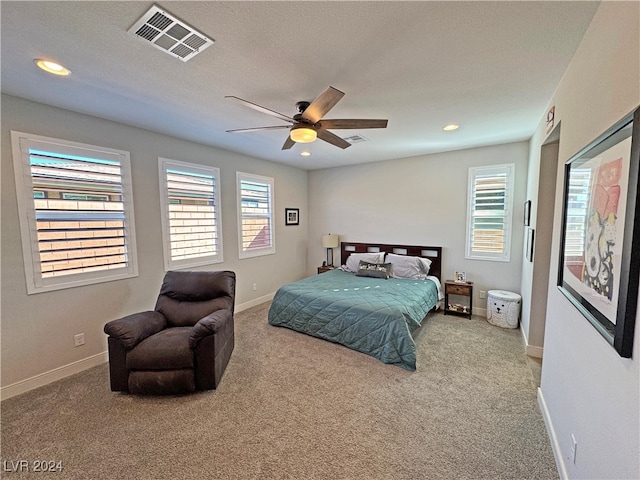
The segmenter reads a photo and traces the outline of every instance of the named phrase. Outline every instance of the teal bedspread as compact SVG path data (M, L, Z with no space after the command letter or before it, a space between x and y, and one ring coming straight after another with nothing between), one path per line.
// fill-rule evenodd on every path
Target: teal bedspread
M271 325L280 326L344 345L350 348L372 356L385 363L397 365L411 371L416 370L416 346L411 333L420 326L426 314L439 303L437 286L432 280L382 279L363 277L336 269L322 274L312 276L296 282L282 286L276 293L269 311L268 320Z

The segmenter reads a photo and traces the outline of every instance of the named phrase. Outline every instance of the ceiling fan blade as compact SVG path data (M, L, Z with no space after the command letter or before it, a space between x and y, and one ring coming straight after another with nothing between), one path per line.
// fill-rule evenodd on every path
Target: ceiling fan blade
M275 117L288 122L294 123L294 119L290 117L280 113L274 111L251 102L245 100L235 96L225 96L225 98L229 99L248 107L258 111Z
M287 150L291 148L295 145L295 142L289 137L291 136L287 136L287 138L284 144L283 145L282 150Z
M387 126L388 120L376 119L326 119L320 121L320 128L327 129L356 129L379 128L386 128Z
M258 131L266 130L285 129L289 129L292 127L289 125L281 125L277 126L273 126L259 127L240 129L227 130L226 132L229 133L242 133Z
M301 118L309 123L314 124L320 120L330 109L334 107L337 103L345 94L331 86L317 97L304 111L301 116Z
M352 145L345 140L338 136L326 130L322 129L317 129L317 137L327 142L340 148L345 149Z

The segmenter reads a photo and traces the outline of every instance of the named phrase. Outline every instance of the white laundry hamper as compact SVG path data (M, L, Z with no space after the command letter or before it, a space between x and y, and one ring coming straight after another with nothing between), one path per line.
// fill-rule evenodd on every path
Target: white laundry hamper
M518 327L519 317L520 313L521 297L518 293L500 290L490 290L487 294L487 319L489 323L504 328L510 328L514 329Z

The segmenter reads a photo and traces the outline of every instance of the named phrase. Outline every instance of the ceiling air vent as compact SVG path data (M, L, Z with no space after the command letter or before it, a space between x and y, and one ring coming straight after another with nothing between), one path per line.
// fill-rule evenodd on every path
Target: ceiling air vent
M128 32L152 44L168 54L185 62L212 45L214 41L155 5L153 5L129 30Z
M357 134L355 135L347 137L343 139L352 144L357 143L368 141L368 138L364 137L363 135Z

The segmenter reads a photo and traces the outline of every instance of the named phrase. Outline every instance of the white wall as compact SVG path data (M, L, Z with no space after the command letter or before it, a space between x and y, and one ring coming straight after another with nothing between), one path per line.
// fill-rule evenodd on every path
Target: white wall
M3 398L105 360L106 336L101 330L106 322L126 314L153 308L164 273L159 201L158 157L220 167L224 262L199 269L232 270L237 274L237 305L246 306L268 300L281 284L297 280L305 275L307 251L307 171L257 159L104 120L4 95L2 99L2 175L1 236L2 258L1 286L2 324L1 353ZM130 151L131 159L139 270L138 278L31 295L27 295L21 247L11 149L10 130L14 130L84 143ZM276 254L243 260L238 259L236 200L236 170L275 178L275 232ZM284 226L284 207L300 208L300 226ZM74 348L73 335L81 332L85 334L86 345ZM257 283L257 291L252 291L252 283Z
M539 397L563 478L588 479L640 479L640 366L640 326L636 325L632 359L621 358L596 330L557 289L556 284L559 251L564 162L604 131L640 104L640 2L602 2L583 40L549 105L556 105L556 120L562 122L559 153L560 163L557 172L553 234L542 377ZM532 144L532 151L538 151L543 140L544 125L542 120ZM575 465L571 457L571 437L573 433L578 444Z
M308 273L312 272L327 256L321 245L321 234L338 233L344 241L443 246L443 279L452 279L454 271L465 271L469 280L474 281L474 312L481 314L486 313L486 300L479 300L479 290L502 289L519 292L523 251L522 207L526 188L528 141L353 166L316 170L309 173L309 240ZM504 163L516 163L516 177L514 223L510 262L493 262L465 259L465 246L468 172L469 167ZM340 250L335 249L336 262Z

